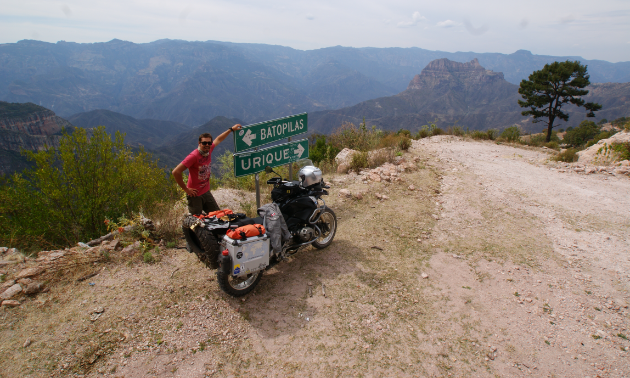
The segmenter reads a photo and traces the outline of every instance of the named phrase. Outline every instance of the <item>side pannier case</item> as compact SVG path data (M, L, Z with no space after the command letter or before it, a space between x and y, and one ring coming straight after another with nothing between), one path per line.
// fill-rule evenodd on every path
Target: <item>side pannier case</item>
M243 240L233 239L225 235L221 243L229 252L232 262L231 275L236 276L243 277L247 275L264 269L269 265L270 241L268 234L260 236L253 236Z

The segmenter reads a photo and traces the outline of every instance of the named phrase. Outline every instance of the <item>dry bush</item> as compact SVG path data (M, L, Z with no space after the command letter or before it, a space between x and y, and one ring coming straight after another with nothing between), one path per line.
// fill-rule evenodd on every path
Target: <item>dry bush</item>
M179 199L181 200L166 202L162 202L157 204L147 213L147 217L152 220L156 228L155 233L158 237L167 241L173 241L178 239L181 235L181 230L182 220L188 211L185 199Z
M565 162L569 163L577 161L578 159L577 152L579 151L575 148L570 148L566 150L558 154L558 155L553 158L553 160Z
M393 162L396 154L393 148L384 148L377 150L371 151L368 155L368 167L373 168L378 167L384 164L389 162Z
M332 134L328 138L329 143L340 150L344 148L348 148L360 151L368 151L374 149L378 145L382 135L382 132L373 128L368 130L364 123L358 127L351 123L346 122Z

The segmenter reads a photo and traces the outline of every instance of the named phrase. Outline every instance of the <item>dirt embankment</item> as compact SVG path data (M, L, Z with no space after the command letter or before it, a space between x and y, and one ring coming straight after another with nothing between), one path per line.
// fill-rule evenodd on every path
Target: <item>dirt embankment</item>
M323 250L307 249L265 273L259 287L244 299L232 299L218 290L213 274L183 249L162 250L155 264L145 264L138 258L127 263L107 263L91 267L98 275L80 283L68 277L50 286L50 291L23 302L19 307L0 309L0 371L3 376L66 376L72 374L119 377L288 376L508 376L621 377L629 375L630 325L629 302L630 240L630 179L626 176L586 174L556 168L544 152L442 136L416 141L406 158L405 171L390 167L371 174L328 176L333 185L327 203L339 216L339 229L333 245Z

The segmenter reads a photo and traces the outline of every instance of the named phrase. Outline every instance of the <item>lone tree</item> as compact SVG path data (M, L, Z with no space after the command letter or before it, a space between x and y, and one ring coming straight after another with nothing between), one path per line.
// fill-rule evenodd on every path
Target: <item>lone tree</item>
M518 100L519 105L524 108L531 108L520 113L525 116L529 115L533 116L533 123L544 122L547 126L546 142L550 141L556 117L567 122L569 115L561 110L562 106L567 103L571 103L579 107L583 107L588 110L587 117L595 117L594 112L600 110L602 106L596 103L587 103L579 97L588 94L588 90L582 89L590 84L586 65L581 65L579 61L569 61L564 62L555 62L551 64L546 64L543 69L533 72L527 80L522 80L520 84L519 93L525 101Z

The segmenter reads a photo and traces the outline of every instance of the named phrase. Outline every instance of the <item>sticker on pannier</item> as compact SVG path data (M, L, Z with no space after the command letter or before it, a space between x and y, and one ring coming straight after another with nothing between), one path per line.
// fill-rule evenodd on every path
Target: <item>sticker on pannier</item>
M238 240L245 239L249 237L258 236L263 236L266 232L264 226L259 224L253 224L251 225L246 225L235 229L231 229L227 231L226 235L232 239Z

